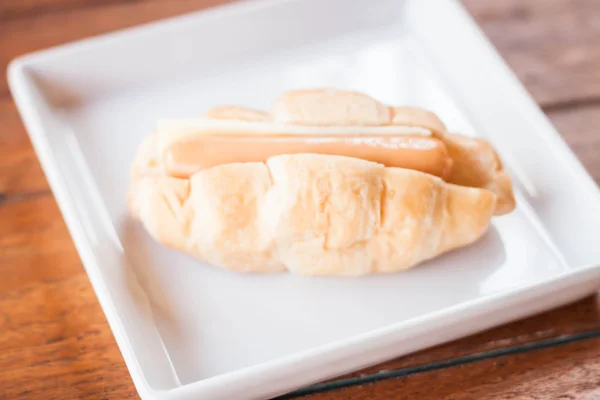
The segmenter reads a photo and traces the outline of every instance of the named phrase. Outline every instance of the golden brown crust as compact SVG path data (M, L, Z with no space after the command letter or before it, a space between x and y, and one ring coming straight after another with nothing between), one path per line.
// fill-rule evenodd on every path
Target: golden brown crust
M435 114L427 110L414 107L394 107L394 124L426 128L432 131L434 135L444 142L453 161L451 172L448 181L455 184L464 186L487 189L495 193L498 197L495 215L502 215L512 212L516 206L511 179L504 169L499 156L491 144L483 139L469 137L447 132L445 125Z
M445 133L439 136L444 142L450 155L454 162L448 181L455 184L464 186L487 189L496 194L498 198L495 215L501 215L509 213L516 207L516 203L513 191L511 179L505 170L498 155L489 142L479 138L473 138L449 133Z
M139 218L153 237L170 246L190 253L203 260L232 270L250 272L276 272L286 269L304 275L357 275L395 272L407 269L451 249L474 242L487 230L495 205L496 197L491 191L453 185L431 175L401 168L387 168L379 164L347 157L304 154L271 157L267 163L226 164L198 172L188 180L165 177L146 178L133 188L131 205L133 215Z
M239 128L238 134L271 134L285 126L293 136L332 128L363 136L368 129L407 129L406 134L424 133L442 141L453 162L447 182L428 174L401 168L389 168L377 163L338 155L298 154L277 155L264 162L229 163L191 172L183 179L172 178L161 159L164 149L198 134L194 127L186 126L151 135L142 144L134 162L129 202L132 213L158 241L216 265L238 271L255 272L274 272L288 270L307 275L356 275L394 272L409 268L449 250L474 242L485 232L493 215L507 214L516 207L511 181L497 153L488 141L450 133L434 113L415 107L389 107L361 93L322 89L287 92L276 101L271 114L236 106L214 107L203 116L217 124L223 135ZM201 125L205 131L217 128L209 124Z
M314 90L297 90L286 92L276 100L272 109L273 121L281 123L303 125L334 126L350 126L354 125L367 126L375 126L390 125L391 119L391 113L388 107L368 96L358 92L342 91L334 89L316 89Z

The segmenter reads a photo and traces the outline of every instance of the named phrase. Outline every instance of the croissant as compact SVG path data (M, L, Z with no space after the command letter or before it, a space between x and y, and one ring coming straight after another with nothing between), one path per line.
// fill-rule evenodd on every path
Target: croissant
M416 108L387 106L364 94L330 89L288 91L277 100L270 113L232 106L211 108L203 117L194 120L160 121L156 130L143 141L133 162L128 202L132 214L158 242L212 264L240 272L278 272L287 270L304 275L359 275L396 272L410 268L450 250L473 243L485 233L493 216L511 212L515 207L511 181L493 147L484 140L448 133L443 123L432 112Z

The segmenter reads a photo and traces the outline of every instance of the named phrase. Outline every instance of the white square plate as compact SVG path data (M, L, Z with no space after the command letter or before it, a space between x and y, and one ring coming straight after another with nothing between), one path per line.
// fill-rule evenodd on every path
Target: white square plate
M234 399L267 397L503 323L592 293L600 284L600 198L598 188L458 3L452 0L383 0L379 1L313 0L274 1L243 3L163 21L37 53L15 60L8 71L11 89L65 219L140 395L145 399ZM438 113L452 130L488 137L499 151L515 182L519 207L512 214L495 219L489 232L476 244L441 257L404 274L360 278L305 278L289 274L266 276L236 274L206 265L154 243L127 215L125 198L130 162L140 140L151 131L157 118L193 117L214 104L235 103L265 108L285 89L328 85L363 91L387 103L425 106Z

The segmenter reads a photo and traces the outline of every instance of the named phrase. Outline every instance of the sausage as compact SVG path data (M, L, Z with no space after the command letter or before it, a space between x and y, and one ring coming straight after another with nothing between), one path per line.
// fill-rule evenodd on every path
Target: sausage
M342 134L294 135L228 134L230 135L190 135L170 143L163 151L165 172L170 176L185 178L200 170L228 163L245 162L263 162L276 155L310 153L326 155L338 155L362 159L382 164L387 167L396 167L416 170L446 179L450 173L452 161L443 142L431 136L413 135L346 135Z

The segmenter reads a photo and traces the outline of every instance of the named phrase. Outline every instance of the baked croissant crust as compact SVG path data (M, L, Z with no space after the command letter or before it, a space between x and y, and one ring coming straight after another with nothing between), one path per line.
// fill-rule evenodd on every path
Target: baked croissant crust
M447 251L473 243L485 233L493 215L506 214L514 209L515 203L510 179L493 147L483 140L448 133L443 123L430 111L407 107L389 107L361 93L325 89L287 92L276 101L271 113L239 107L217 107L210 110L195 124L165 124L144 140L134 160L128 201L132 215L140 220L152 237L162 244L190 254L211 264L242 272L276 272L288 270L303 275L358 275L395 272L407 269ZM207 135L200 127L206 126L203 121L224 121L219 134L231 134L232 128L239 134L250 135L284 131L293 136L324 130L337 130L343 135L361 135L370 132L394 131L399 134L422 135L443 142L451 168L439 176L406 168L391 167L356 157L317 153L278 154L256 162L230 162L189 172L181 176L170 176L165 166L165 151L178 142L195 135Z

